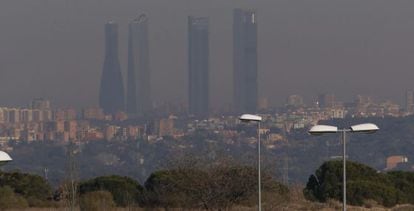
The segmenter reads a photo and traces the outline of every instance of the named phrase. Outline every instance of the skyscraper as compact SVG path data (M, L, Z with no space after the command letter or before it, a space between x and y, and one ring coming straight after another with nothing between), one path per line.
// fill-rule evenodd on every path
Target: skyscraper
M414 92L411 90L407 91L406 90L405 103L405 109L407 114L409 114L409 115L414 113Z
M326 94L319 94L318 97L319 107L322 108L331 108L335 107L336 102L334 94L328 94L324 93ZM360 98L362 98L361 96Z
M208 115L209 101L209 19L205 17L194 17L190 16L188 19L188 48L189 82L189 113L199 117L204 117Z
M148 20L147 16L143 14L138 18L132 21L129 25L128 52L128 73L127 96L127 112L130 114L142 114L151 109L152 105L150 93L150 76L149 53L148 28Z
M234 10L233 31L233 63L234 101L233 99L234 107L236 112L254 112L257 110L258 94L258 85L257 40L257 17L256 12L251 10L236 9Z
M118 26L115 22L111 21L105 24L105 57L101 79L99 98L99 104L106 114L112 114L118 111L124 110L124 88L122 76L121 69L118 57Z

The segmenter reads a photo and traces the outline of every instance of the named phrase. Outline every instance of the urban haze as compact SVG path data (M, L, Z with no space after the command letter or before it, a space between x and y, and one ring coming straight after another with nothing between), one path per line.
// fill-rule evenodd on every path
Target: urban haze
M149 20L149 39L151 75L151 95L153 102L181 102L186 104L188 100L187 20L189 15L209 18L210 72L209 82L210 108L224 107L232 103L233 85L232 21L234 8L251 8L257 12L258 26L258 98L268 98L271 104L281 105L290 94L300 94L310 103L318 93L335 93L340 100L349 101L357 94L370 95L382 100L389 99L402 103L405 91L414 88L412 81L414 77L414 17L412 1L367 0L363 1L315 0L225 0L118 0L7 0L0 2L1 25L0 42L0 95L2 105L19 106L27 105L31 98L42 97L52 100L57 105L81 107L98 105L99 88L104 59L105 45L104 24L112 20L119 24L119 56L125 89L128 63L128 23L145 13Z

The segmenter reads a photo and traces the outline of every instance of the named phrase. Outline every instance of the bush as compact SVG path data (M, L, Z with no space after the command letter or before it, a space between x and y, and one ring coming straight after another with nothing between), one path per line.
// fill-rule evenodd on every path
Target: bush
M393 183L394 187L400 191L398 197L400 205L401 204L405 203L409 203L414 204L414 173L412 172L408 172L397 171L393 172L389 172L386 174L390 181Z
M392 207L398 203L398 199L397 190L393 186L381 183L374 181L368 181L359 180L355 181L351 181L347 183L347 192L348 202L353 205L363 206L366 201L371 199L387 207Z
M191 208L200 208L207 209L228 208L236 205L251 206L256 205L257 195L257 172L254 168L243 166L220 166L216 167L211 167L203 170L195 168L180 168L172 170L167 170L155 172L149 177L145 184L148 198L147 204L153 206ZM273 180L268 174L263 174L262 179L263 193L273 198L269 202L273 206L279 202L286 201L288 193L288 188Z
M24 173L16 172L0 172L0 187L4 187L9 186L19 197L24 197L26 202L31 206L38 206L41 204L46 205L50 202L48 200L51 196L52 190L49 184L41 176Z
M92 191L94 192L89 192L82 195L80 199L80 209L86 211L102 211L111 210L115 207L115 203L113 199L113 197L111 193L107 191Z
M20 209L26 208L28 207L28 203L25 199L25 198L15 193L12 188L11 188L7 186L0 188L0 208L3 209L17 208Z
M130 178L113 175L114 176L104 176L95 178L81 183L79 189L81 195L90 192L103 190L101 191L107 191L111 193L117 206L121 206L123 207L131 205L135 205L140 203L142 199L141 200L143 190L142 186L134 180Z
M347 161L347 202L353 205L357 205L362 206L368 201L374 200L377 203L387 207L391 207L399 203L414 202L414 174L406 172L398 172L383 174L368 166L353 162ZM342 160L337 161L329 161L322 164L320 168L318 168L315 174L310 176L305 189L303 191L305 196L308 200L324 202L330 199L342 200Z

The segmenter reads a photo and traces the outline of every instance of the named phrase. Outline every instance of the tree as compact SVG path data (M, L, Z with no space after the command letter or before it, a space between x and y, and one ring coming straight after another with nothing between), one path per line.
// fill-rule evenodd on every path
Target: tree
M104 176L95 178L81 183L79 188L81 196L82 195L89 192L98 191L102 190L103 191L107 191L111 193L117 206L123 206L123 207L131 205L137 205L141 203L142 199L142 195L143 189L141 185L136 181L128 177L125 177L113 175L111 176Z
M228 208L237 205L253 206L256 204L257 190L257 169L245 166L231 166L221 165L209 167L204 169L190 168L180 168L155 172L151 175L145 183L145 187L147 191L148 199L147 204L155 206L170 207L211 209ZM288 188L273 180L268 174L264 174L262 182L263 187L263 191L269 193L268 195L279 196L286 196L288 192Z
M42 202L46 202L51 195L52 191L50 186L41 176L17 172L0 172L0 187L4 187L8 186L17 194L22 196L28 200L30 206L35 206L41 204Z
M387 175L379 173L374 169L368 166L358 163L350 161L347 161L347 193L348 203L355 205L363 205L365 200L371 199L385 206L392 206L396 204L401 196L400 191L396 189ZM304 190L303 190L305 197L309 200L325 202L329 199L342 200L342 160L337 160L335 161L328 161L321 165L316 171L315 175L311 175Z

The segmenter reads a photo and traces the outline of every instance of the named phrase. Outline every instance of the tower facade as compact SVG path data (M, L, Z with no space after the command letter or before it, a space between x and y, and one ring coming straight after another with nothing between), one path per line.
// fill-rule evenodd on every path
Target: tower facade
M105 24L105 57L104 61L100 87L99 100L99 104L106 114L112 114L118 111L123 111L125 102L124 99L124 88L122 76L121 69L118 56L118 26L115 22L111 21Z
M406 113L410 115L414 113L414 91L410 90L408 90L407 92L406 90L405 97L405 107Z
M257 17L256 12L251 10L235 9L233 13L233 74L234 108L236 112L249 112L253 113L257 111L258 93L258 80L257 35Z
M146 15L141 15L140 17L134 20L129 24L128 45L128 73L127 96L127 112L130 114L142 114L147 111L151 110L152 107L150 81L149 47L148 30L148 19Z
M209 103L209 19L205 17L196 17L188 16L188 54L189 76L189 113L199 117L204 117L208 115Z

